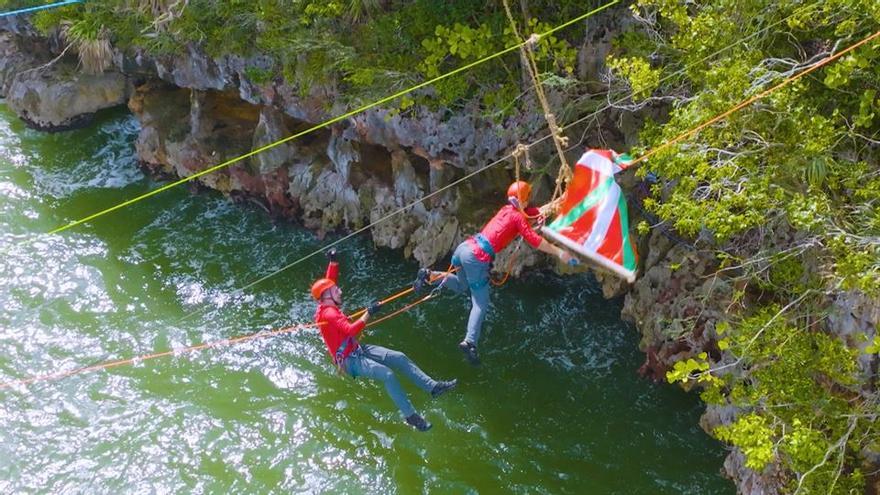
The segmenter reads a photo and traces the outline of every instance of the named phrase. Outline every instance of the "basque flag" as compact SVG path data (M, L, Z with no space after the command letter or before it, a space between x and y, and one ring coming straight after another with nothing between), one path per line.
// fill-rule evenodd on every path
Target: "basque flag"
M557 218L550 224L542 228L543 234L567 248L624 278L631 283L635 280L638 259L633 239L629 232L629 221L626 201L619 186L614 179L614 175L627 167L632 160L627 154L620 155L611 150L588 149L576 164L573 176L563 197Z

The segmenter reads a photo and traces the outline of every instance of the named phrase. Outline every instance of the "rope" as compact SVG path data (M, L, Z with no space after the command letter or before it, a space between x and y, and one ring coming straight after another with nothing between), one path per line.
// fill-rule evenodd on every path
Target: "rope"
M166 351L138 356L131 358L107 362L66 371L34 376L29 378L0 383L0 390L20 385L28 385L36 382L53 381L72 376L100 370L104 370L125 365L129 365L178 354L184 354L206 349L236 344L252 340L291 332L304 328L318 326L314 323L302 324L225 339L220 339L187 347Z
M514 151L440 188L393 211L373 222L361 228L356 230L336 241L322 247L249 283L233 292L234 296L279 274L355 236L360 234L426 200L469 180L473 177L513 157L522 148L518 145ZM679 70L660 79L659 84L684 73L691 68L705 61L782 23L803 12L794 12L788 16L734 43L728 45ZM606 110L632 97L633 91L626 95L566 125L561 129L564 131L595 117ZM555 136L552 132L526 145L522 145L526 150ZM200 309L182 317L180 322L198 314L204 313L206 309ZM585 139L585 135L578 143L565 151L570 151L582 144ZM806 12L818 5L814 4L804 9Z
M65 0L63 1L46 5L24 8L8 12L0 13L0 18L22 14L37 11L60 7L64 6L83 2L85 0Z
M0 390L45 381L54 381L76 375L128 365L169 356L190 353L206 349L237 344L257 339L276 336L302 329L319 327L320 323L302 323L267 331L263 331L231 338L220 339L182 348L159 352L82 367L71 370L42 375L0 383ZM388 315L368 323L366 329L379 324L435 297L437 292L433 292L395 311ZM412 287L400 291L382 300L383 305L413 292ZM349 319L358 318L366 312L366 307L351 315ZM458 270L450 266L445 274L453 273ZM444 277L440 275L431 277L432 282Z
M543 35L533 34L524 42L520 43L520 50L522 59L532 81L534 89L553 137L554 144L560 161L560 169L557 175L556 184L551 202L552 204L561 195L565 185L572 175L571 169L565 156L564 146L567 146L567 140L557 122L555 116L552 112L541 82L539 70L534 55L534 47ZM503 0L504 8L512 30L518 40L523 40L509 6L508 0Z
M250 157L325 127L349 118L386 103L412 92L440 81L521 48L525 42L512 46L436 77L395 93L391 95L315 125L305 130L284 138L223 162L217 165L165 185L136 197L51 230L47 234L56 234L90 221L114 211L151 197L164 191L227 167L239 161ZM595 9L542 33L542 36L546 36L583 20L603 10L620 2L622 0L614 0Z
M25 385L39 381L58 379L77 374L120 366L171 355L238 343L257 338L291 332L297 329L317 326L313 324L301 324L266 332L261 332L229 339L223 339L185 348L157 353L80 368L70 371L32 377L0 384L0 389L8 388L18 384ZM510 154L447 185L403 207L333 243L329 244L286 266L243 287L240 291L257 284L323 251L332 247L380 222L400 213L408 208L464 181L502 162L514 154ZM879 31L835 55L827 58L808 69L787 79L769 90L765 91L715 118L697 128L681 135L690 135L759 99L802 76L879 37ZM610 108L610 104L603 109L598 110L565 126L563 130L593 117L605 109ZM386 301L393 300L413 290L409 288L386 299ZM407 309L434 297L433 293L409 305ZM735 45L731 44L704 58L700 62ZM551 133L535 141L533 146L555 135ZM657 152L655 151L644 155L637 161L642 161ZM401 312L396 312L371 324L375 324ZM684 68L678 72L683 72L696 63ZM622 102L632 94L621 99L615 103ZM746 40L758 34L756 33L740 41ZM784 19L764 29L785 21ZM187 318L196 313L192 313L182 319ZM660 81L675 75L671 74Z
M670 140L644 154L631 162L630 167L645 161L650 157L671 146L698 133L702 130L761 99L781 88L807 75L850 52L880 37L880 30L852 45L838 53L827 57L797 74L788 77L776 85L749 98L728 110L689 130L682 133Z
M522 245L522 238L520 237L517 245L508 260L507 266L501 279L497 280L490 278L491 284L496 287L499 287L505 284L508 280L512 272L512 268Z

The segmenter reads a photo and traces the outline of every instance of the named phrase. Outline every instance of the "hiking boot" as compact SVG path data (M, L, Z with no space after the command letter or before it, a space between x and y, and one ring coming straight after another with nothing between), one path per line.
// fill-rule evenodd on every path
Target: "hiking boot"
M478 366L480 364L480 360L478 355L477 350L474 344L467 341L462 341L458 346L459 348L464 354L469 363L474 366Z
M433 398L436 398L448 391L456 387L457 383L457 379L446 381L439 381L433 388L430 392Z
M406 423L412 426L418 430L422 432L427 431L433 426L428 422L420 415L418 413L414 413L405 419Z
M430 277L431 271L427 268L422 268L418 270L416 279L413 283L413 289L417 294L423 292L426 288L430 286Z

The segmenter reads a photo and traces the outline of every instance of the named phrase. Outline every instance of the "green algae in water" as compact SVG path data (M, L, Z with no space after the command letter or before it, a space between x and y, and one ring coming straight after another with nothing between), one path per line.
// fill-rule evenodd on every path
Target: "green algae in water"
M452 295L424 304L368 333L363 340L405 351L433 377L459 377L459 388L435 401L405 382L414 404L436 425L428 434L406 428L379 385L336 376L317 333L308 331L4 391L0 407L0 489L6 492L212 492L277 493L295 491L361 493L463 492L566 493L733 493L733 486L719 475L725 450L696 426L702 407L695 396L638 378L635 371L642 360L636 331L619 320L620 301L606 301L588 279L533 272L496 290L481 349L484 365L476 370L465 365L456 346L464 331L469 301ZM308 293L309 283L322 272L324 260L316 257L237 296L234 290L314 250L323 243L297 227L270 222L261 212L236 206L215 194L196 195L177 188L58 236L45 237L26 249L13 248L0 262L0 375L4 381L233 336L311 319L314 308ZM0 237L4 245L48 230L158 186L137 172L133 146L137 123L121 111L104 112L90 129L48 135L26 129L0 106ZM371 249L367 237L344 243L341 253L346 307L355 308L410 282L417 267L395 251Z

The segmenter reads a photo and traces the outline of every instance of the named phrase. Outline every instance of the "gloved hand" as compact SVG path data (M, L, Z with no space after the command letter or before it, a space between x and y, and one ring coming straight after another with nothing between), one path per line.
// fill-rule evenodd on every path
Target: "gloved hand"
M367 308L367 313L371 316L375 314L381 309L382 305L383 304L379 301L374 301L374 302L370 304Z
M335 247L327 251L326 254L327 257L330 262L335 262L337 259L337 251Z

